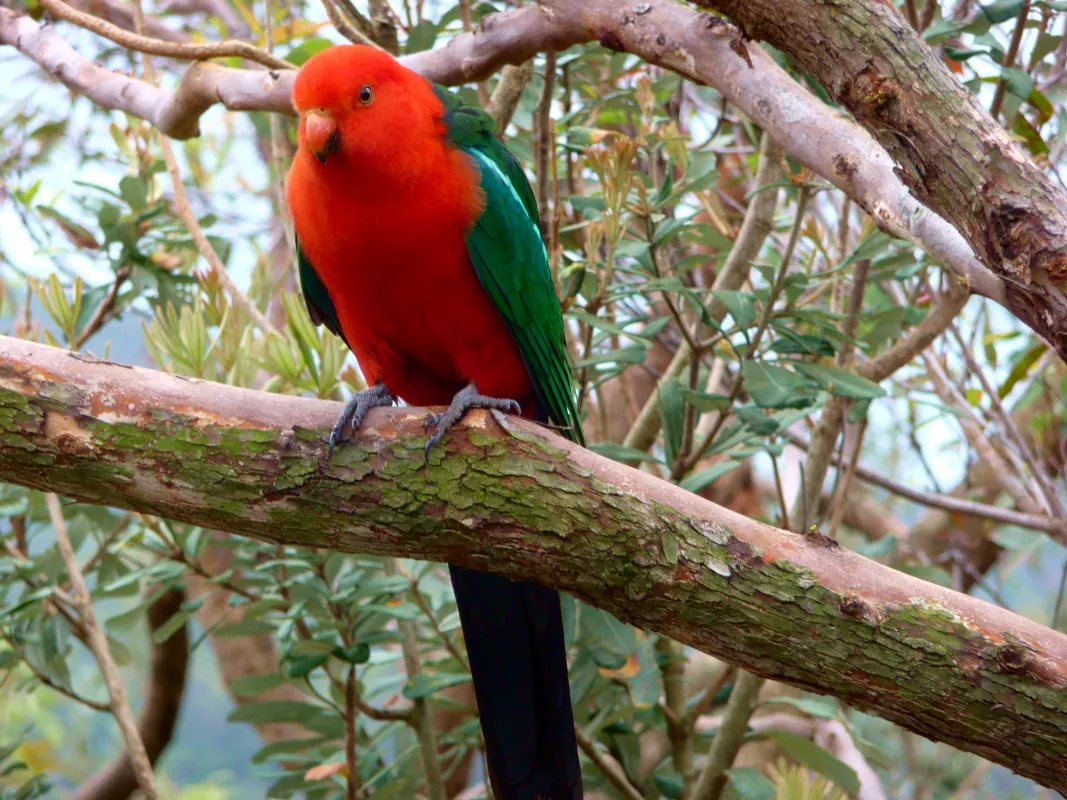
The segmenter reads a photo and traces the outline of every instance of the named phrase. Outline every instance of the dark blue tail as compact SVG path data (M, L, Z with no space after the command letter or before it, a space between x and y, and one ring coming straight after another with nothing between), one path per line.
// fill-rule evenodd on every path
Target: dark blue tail
M516 582L492 574L450 566L450 572L467 648L486 748L487 772L497 800L582 800L582 787L571 703L559 597L557 592L531 582Z

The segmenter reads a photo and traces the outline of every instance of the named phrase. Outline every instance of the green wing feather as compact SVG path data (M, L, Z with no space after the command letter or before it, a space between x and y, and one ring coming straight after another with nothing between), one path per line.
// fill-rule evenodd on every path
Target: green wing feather
M297 239L296 245L300 283L305 302L310 318L315 325L324 325L333 333L338 336L351 348L344 336L333 302L325 285L318 276L310 262L302 250Z
M450 142L472 156L481 174L481 185L486 197L486 208L467 237L468 252L479 279L505 321L518 346L535 389L539 406L551 422L562 427L568 438L585 445L574 396L562 314L541 235L536 200L520 164L496 135L496 123L487 113L467 106L455 95L436 85L435 92L445 106Z

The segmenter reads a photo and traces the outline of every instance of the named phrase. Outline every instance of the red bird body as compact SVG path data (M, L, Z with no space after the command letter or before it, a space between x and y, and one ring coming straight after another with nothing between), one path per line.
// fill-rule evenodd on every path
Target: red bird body
M289 174L287 194L297 236L301 285L311 319L342 336L356 357L370 387L350 398L331 435L331 447L361 423L370 408L391 404L396 396L413 405L448 405L448 411L430 417L426 456L470 407L521 412L555 424L577 443L584 441L572 389L562 315L537 222L536 201L522 168L495 134L494 120L406 69L382 51L346 45L325 50L308 61L295 80L293 99L300 116L299 147ZM582 800L581 776L571 704L559 594L545 586L449 565L478 704L489 777L499 800Z
M353 164L350 170L324 170L306 146L300 146L292 166L286 194L302 248L334 300L340 324L369 385L380 382L411 405L448 405L458 390L471 381L487 396L517 399L527 412L533 395L532 383L518 349L471 264L465 238L483 206L477 173L466 154L447 146L443 129L438 136L427 136L419 150L391 148L388 142L365 144L388 155L389 166ZM443 115L443 108L428 86L420 101ZM321 87L312 86L305 91L322 93ZM396 174L408 176L399 186Z

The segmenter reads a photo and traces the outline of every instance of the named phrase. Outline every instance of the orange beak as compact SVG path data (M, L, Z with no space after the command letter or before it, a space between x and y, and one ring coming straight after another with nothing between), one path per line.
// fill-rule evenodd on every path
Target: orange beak
M326 111L310 111L305 116L305 132L306 140L311 151L321 163L325 164L328 156L339 149L340 136L336 121Z

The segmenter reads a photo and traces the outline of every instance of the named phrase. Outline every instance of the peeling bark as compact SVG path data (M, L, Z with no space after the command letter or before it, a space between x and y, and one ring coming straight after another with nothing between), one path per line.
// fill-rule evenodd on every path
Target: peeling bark
M724 12L741 27L746 37L766 41L792 56L875 137L896 163L896 173L919 201L934 209L958 229L984 264L1006 281L1008 309L1047 339L1067 359L1067 197L952 73L893 6L881 0L745 0L696 0L698 5Z
M325 437L339 406L322 401L273 395L116 365L21 340L0 339L0 479L97 503L133 509L269 541L448 562L544 583L611 612L623 620L666 635L763 676L831 695L929 738L981 755L1059 791L1067 787L1067 637L985 602L907 576L843 549L821 535L799 536L751 521L648 475L587 452L529 422L473 413L423 467L423 409L382 409L372 413L359 437L328 461Z

